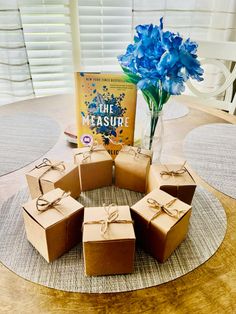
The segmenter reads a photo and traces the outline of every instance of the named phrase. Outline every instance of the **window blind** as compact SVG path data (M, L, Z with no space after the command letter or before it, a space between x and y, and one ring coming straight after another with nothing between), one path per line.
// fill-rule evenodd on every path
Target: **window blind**
M27 53L24 40L20 15L16 1L7 2L2 0L0 0L0 105L34 96L33 95L33 91L30 70L27 57Z
M134 0L133 5L133 10L134 18L133 16L134 25L149 23L159 23L160 16L164 16L166 30L167 29L180 32L184 37L192 37L196 39L223 41L232 41L236 40L236 4L235 0L207 0L209 1L201 0L190 0L186 1L178 0L161 0L157 1L153 0Z
M72 48L70 22L69 9L69 0L20 0L19 4L24 33L25 42L27 49L33 84L36 96L64 93L72 91Z
M117 60L117 56L122 53L123 53L125 48L131 40L132 20L132 0L79 0L78 3L80 31L81 64L81 71L103 71L120 70Z

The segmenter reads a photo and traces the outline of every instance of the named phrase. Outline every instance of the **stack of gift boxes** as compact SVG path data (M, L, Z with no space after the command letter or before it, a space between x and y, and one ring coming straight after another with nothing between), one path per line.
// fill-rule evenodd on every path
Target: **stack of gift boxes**
M123 146L114 161L104 147L95 143L89 147L74 149L74 164L45 159L26 175L29 188L32 199L23 205L23 214L27 238L31 243L48 262L53 261L82 241L85 270L86 275L97 275L124 274L133 272L136 241L146 251L160 262L164 262L186 237L191 213L191 203L196 186L194 180L184 165L171 165L151 164L153 152L135 147ZM147 194L139 201L130 207L125 204L121 207L114 204L105 204L101 207L85 207L76 200L82 191L86 191L112 185L113 181L117 187Z

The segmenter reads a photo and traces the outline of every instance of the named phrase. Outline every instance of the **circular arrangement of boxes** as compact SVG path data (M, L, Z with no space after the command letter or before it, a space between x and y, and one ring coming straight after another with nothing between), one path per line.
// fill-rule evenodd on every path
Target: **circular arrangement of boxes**
M171 165L151 164L152 158L152 151L124 145L114 160L102 145L91 145L93 146L74 149L74 164L54 161L45 158L42 162L26 174L29 189L32 199L23 205L23 212L26 234L29 241L48 262L53 261L82 241L85 270L87 276L119 274L125 274L133 272L136 240L141 247L160 262L164 262L186 237L191 213L191 204L196 185L191 175L183 165ZM142 199L130 207L126 205L106 204L102 207L85 207L76 200L82 191L91 190L114 184L118 187L146 194Z

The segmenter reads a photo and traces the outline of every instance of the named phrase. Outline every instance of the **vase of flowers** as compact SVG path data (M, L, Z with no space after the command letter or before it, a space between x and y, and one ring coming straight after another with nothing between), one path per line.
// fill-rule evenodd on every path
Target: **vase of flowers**
M126 81L136 84L141 91L144 98L147 104L150 118L149 135L148 145L147 140L143 141L143 145L150 149L154 148L155 143L154 138L161 115L164 104L167 102L171 95L180 95L185 89L185 82L190 78L202 81L203 70L197 57L197 43L190 41L190 39L185 40L177 33L163 30L163 18L160 18L160 25L155 25L151 24L145 25L139 25L135 28L137 33L134 37L134 43L128 45L126 52L122 55L118 56L118 60L125 74Z

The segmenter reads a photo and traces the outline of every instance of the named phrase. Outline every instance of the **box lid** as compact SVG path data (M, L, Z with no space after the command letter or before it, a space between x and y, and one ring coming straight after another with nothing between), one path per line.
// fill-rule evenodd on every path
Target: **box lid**
M70 196L62 198L60 202L55 206L48 209L44 211L39 211L36 205L37 199L31 200L26 203L22 206L25 211L37 222L44 228L46 229L51 226L67 218L74 213L83 208L83 205ZM42 196L47 201L51 202L55 200L63 195L64 191L58 188L47 193Z
M73 152L75 163L85 163L83 164L89 163L100 162L110 160L108 161L112 161L112 158L103 145L96 145L96 146L92 152L90 154L89 152L91 148L89 147L90 146L73 149Z
M150 174L155 176L156 179L160 187L161 186L196 186L196 184L194 180L189 171L185 168L186 172L182 173L181 175L177 175L173 176L171 175L161 175L161 172L164 172L168 170L171 171L176 171L180 169L183 165L177 164L170 164L166 165L160 164L152 164L150 170Z
M29 176L33 176L31 177L40 178L41 176L41 180L48 181L54 183L55 183L59 180L64 176L70 172L76 167L74 164L70 163L66 163L62 162L65 168L64 170L63 167L59 166L60 167L58 168L62 170L56 170L51 169L50 171L46 171L50 169L50 166L46 166L39 168L35 168L31 170L31 171L26 174ZM53 165L55 165L61 163L60 161L54 160L50 160Z
M98 241L114 240L131 239L135 239L134 229L132 223L110 223L107 231L103 237L101 230L101 224L84 224L83 229L83 242ZM84 213L84 222L90 222L104 220L107 216L104 207L88 207L90 208L85 208ZM111 206L111 212L118 210L118 216L117 220L123 220L132 221L130 210L129 206Z
M153 191L148 194L134 205L130 208L144 218L148 223L152 218L156 211L156 209L151 207L148 202L150 198L155 200L162 205L164 205L175 199L175 198L165 192L158 189L154 189ZM156 226L165 233L166 233L189 211L191 210L191 206L183 202L176 198L176 201L170 206L170 210L174 210L176 209L180 211L178 218L172 217L167 214L162 210L157 217L151 221L151 224Z

